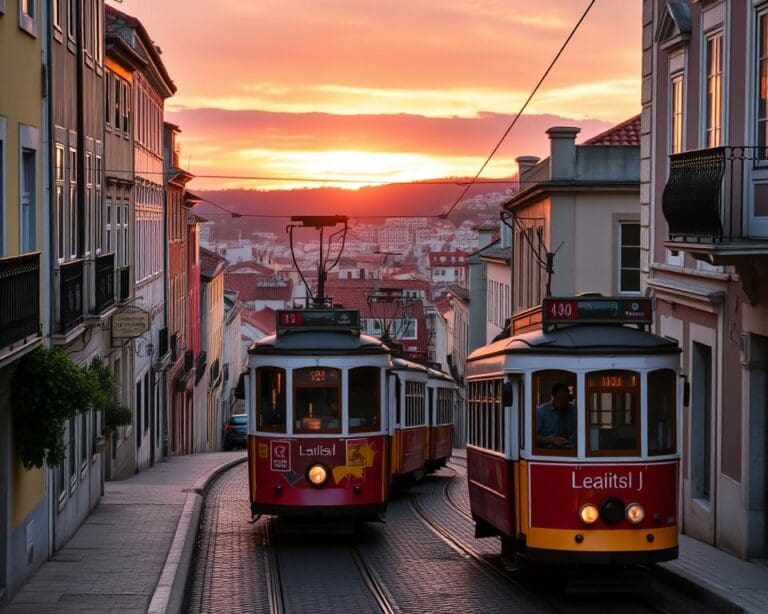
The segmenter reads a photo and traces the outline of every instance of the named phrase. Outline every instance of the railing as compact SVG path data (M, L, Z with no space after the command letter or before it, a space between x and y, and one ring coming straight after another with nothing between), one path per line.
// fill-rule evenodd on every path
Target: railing
M4 258L0 259L0 348L4 348L32 336L38 336L40 323L39 294L40 254L34 253L21 256Z
M115 304L115 284L114 253L110 253L96 257L95 262L95 301L94 312L98 314L102 313L107 309Z
M118 274L119 276L119 287L118 300L121 302L127 301L130 297L130 267L127 266L120 269Z
M744 206L749 171L757 161L766 159L766 148L746 146L727 146L684 152L670 156L670 173L663 193L662 210L669 226L669 239L673 241L718 243L748 239L746 223L749 215Z
M61 264L59 270L59 321L58 330L63 333L69 331L83 320L83 282L84 260L77 260Z

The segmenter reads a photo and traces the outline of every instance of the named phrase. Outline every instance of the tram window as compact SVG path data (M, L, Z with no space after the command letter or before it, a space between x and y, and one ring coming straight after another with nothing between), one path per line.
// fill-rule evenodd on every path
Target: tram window
M437 388L437 415L435 424L449 424L453 422L452 410L453 400L453 391L448 388Z
M293 372L294 390L294 431L304 433L341 433L340 392L340 386L341 378L339 369L324 367L299 368Z
M676 445L675 441L676 409L676 388L677 376L673 370L663 369L650 372L648 376L648 451L649 455L671 454L675 452Z
M587 442L587 454L596 456L629 455L639 454L640 448L639 426L640 410L640 377L638 373L630 371L611 370L588 373L586 378L588 427Z
M349 431L354 432L376 431L380 429L380 393L379 389L380 371L377 367L360 367L351 369L349 373Z
M426 387L424 383L410 380L406 380L405 397L405 427L422 425L425 424L425 391Z
M504 451L505 440L504 436L505 430L504 411L502 405L502 379L493 379L489 380L473 381L469 383L469 410L468 414L469 424L469 444L482 448L500 452Z
M532 386L534 419L532 421L534 432L534 450L536 454L576 456L578 411L575 405L576 393L576 374L562 370L544 370L533 373Z
M257 386L256 395L258 402L257 413L258 431L280 432L284 433L286 429L286 406L285 383L285 370L272 367L259 367L256 371L256 382Z

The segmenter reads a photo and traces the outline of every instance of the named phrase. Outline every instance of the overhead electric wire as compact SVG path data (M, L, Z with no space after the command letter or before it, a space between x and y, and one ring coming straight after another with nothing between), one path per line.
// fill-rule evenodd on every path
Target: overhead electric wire
M508 135L542 84L551 71L595 3L597 0L591 0L577 22L541 77L504 133L481 166L474 178L465 188L447 211L439 215L440 218L447 218L460 202L478 179L505 140Z

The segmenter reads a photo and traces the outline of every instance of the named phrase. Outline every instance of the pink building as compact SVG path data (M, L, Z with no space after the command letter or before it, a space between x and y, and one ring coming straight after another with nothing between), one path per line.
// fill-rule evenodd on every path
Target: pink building
M684 414L682 435L681 524L685 533L746 558L768 556L768 412L766 405L768 371L768 135L768 5L766 1L643 0L643 24L641 174L642 273L643 289L655 297L657 332L677 339L683 348L682 369L691 394Z

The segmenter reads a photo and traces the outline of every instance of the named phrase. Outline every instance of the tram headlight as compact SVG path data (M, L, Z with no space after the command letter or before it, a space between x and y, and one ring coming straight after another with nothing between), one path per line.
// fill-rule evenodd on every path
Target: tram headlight
M581 520L586 524L591 524L597 521L599 517L599 511L597 507L590 503L588 503L583 505L580 509L579 514Z
M312 485L318 487L322 486L328 480L328 470L323 464L313 464L307 471L307 478Z
M631 503L626 506L625 512L625 516L628 522L635 525L640 524L644 520L645 516L645 512L643 507L638 503Z

